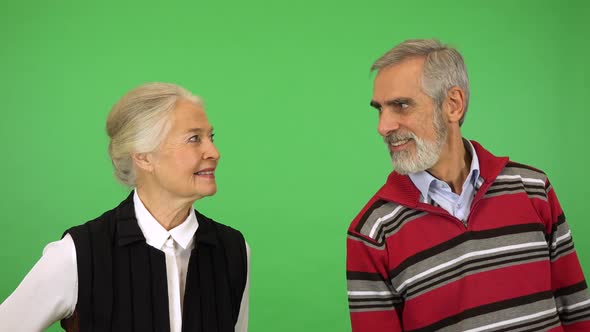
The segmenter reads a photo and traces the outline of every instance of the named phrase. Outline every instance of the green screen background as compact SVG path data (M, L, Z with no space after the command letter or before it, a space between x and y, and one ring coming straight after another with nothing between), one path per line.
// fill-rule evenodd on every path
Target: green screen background
M59 239L65 229L95 217L124 199L128 190L115 183L106 149L105 118L112 104L130 88L151 80L179 83L205 99L209 118L216 129L216 141L222 156L217 175L219 192L195 204L203 213L243 231L252 249L250 331L349 331L345 276L345 233L350 222L391 171L388 153L376 131L377 115L369 106L373 83L368 68L377 57L404 39L436 37L459 48L466 59L471 81L472 98L463 133L496 153L547 171L568 217L585 275L590 278L590 225L584 205L590 194L590 186L584 182L589 140L587 107L589 94L588 42L590 7L585 1L414 2L380 1L347 2L306 0L291 2L253 0L249 1L188 1L182 2L112 1L96 3L38 1L0 4L0 177L2 186L0 230L0 300L6 299L40 256L45 243Z

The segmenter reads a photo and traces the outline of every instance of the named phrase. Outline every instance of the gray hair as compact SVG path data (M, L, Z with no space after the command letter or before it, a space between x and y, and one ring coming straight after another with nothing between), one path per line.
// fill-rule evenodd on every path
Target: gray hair
M442 43L434 39L416 39L412 40L407 40L391 49L373 63L371 71L380 70L386 67L397 64L411 58L418 57L425 57L425 61L422 74L421 83L423 91L433 99L438 109L442 109L442 105L447 95L449 89L455 86L460 87L465 93L465 106L464 113L459 122L460 127L463 123L469 101L470 90L469 89L469 82L466 67L463 58L457 50Z
M179 100L189 100L202 106L202 100L185 89L175 84L155 82L157 83L147 83L133 89L123 96L112 108L107 119L106 130L110 140L108 151L111 158L116 179L123 184L131 187L136 185L136 173L134 168L132 156L136 153L145 153L153 151L160 145L170 128L170 115Z

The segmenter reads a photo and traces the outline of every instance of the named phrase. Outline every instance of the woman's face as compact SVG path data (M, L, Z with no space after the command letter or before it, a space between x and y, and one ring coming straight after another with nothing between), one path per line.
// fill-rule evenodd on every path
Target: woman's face
M151 155L153 182L158 189L167 191L170 195L177 198L194 200L215 194L217 189L215 179L215 171L220 155L213 142L213 130L205 114L203 107L191 101L185 100L180 100L171 114L171 128L161 144Z

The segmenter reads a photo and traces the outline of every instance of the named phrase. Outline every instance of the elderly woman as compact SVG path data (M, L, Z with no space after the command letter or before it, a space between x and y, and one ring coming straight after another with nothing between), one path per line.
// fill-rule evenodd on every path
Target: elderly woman
M42 257L11 296L0 307L0 331L40 331L59 320L66 331L189 331L212 332L247 331L249 250L241 232L216 222L193 209L194 201L216 193L215 171L220 155L213 142L213 129L206 116L201 100L176 84L149 83L130 91L114 106L107 119L107 132L110 138L109 151L116 179L135 189L119 206L84 224L68 229L61 241L50 243L45 249Z

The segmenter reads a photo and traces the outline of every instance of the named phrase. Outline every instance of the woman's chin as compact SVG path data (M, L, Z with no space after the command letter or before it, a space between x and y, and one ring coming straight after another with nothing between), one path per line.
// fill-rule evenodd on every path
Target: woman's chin
M198 199L215 195L217 191L217 187L215 185L214 187L205 189L206 188L200 188L196 193L195 191L195 196L198 196L197 200Z

